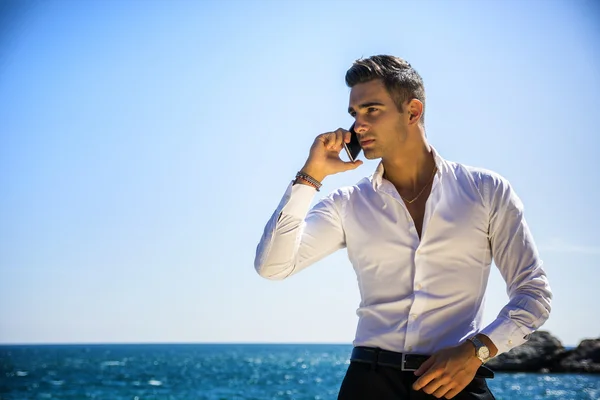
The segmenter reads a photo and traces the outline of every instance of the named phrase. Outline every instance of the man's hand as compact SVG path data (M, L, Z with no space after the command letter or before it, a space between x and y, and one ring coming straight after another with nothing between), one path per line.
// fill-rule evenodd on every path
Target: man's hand
M464 389L473 379L478 369L482 364L475 354L475 347L467 341L458 346L445 349L437 352L427 359L415 373L419 378L413 385L413 390L418 390L422 389L426 394L432 394L438 398L444 397L451 399Z
M339 155L343 147L344 142L349 143L351 139L351 133L344 129L340 128L335 131L324 133L316 137L311 147L309 156L302 170L304 172L321 182L326 176L354 169L363 164L359 159L353 162L346 162L342 161Z

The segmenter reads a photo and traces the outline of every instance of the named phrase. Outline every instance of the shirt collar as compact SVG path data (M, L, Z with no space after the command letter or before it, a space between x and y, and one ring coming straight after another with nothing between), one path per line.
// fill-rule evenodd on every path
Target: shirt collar
M369 179L370 179L374 189L377 190L382 185L384 172L383 160L378 165L375 171ZM437 168L436 175L440 178L445 165L445 161L439 154L434 147L430 145L436 166Z

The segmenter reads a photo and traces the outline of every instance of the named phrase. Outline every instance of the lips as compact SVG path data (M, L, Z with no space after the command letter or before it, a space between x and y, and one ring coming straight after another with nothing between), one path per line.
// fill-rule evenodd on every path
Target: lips
M365 140L361 140L360 143L361 147L363 147L367 146L372 143L374 143L374 139L367 139Z

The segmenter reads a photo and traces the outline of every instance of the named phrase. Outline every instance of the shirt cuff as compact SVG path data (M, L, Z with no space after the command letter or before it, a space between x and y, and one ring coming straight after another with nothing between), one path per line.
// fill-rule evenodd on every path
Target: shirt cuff
M504 318L498 318L480 332L478 332L487 336L494 344L498 350L497 356L510 350L524 343L528 340L531 333L524 328L519 327L514 321Z
M314 187L308 185L300 184L293 185L293 181L288 188L284 197L287 201L281 210L281 213L300 219L304 219L308 213L312 201L317 191Z

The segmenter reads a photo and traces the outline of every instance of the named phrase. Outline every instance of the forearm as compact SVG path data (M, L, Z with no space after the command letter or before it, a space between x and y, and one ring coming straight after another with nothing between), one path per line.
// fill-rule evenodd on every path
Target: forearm
M314 188L309 185L296 184L289 186L279 206L268 221L257 249L255 260L255 270L264 278L275 280L281 280L307 267L327 255L344 246L344 236L339 217L330 198L323 199L309 212L310 204L316 192Z
M500 312L497 318L480 332L485 335L495 344L498 349L498 354L506 352L524 343L528 340L529 335L537 330L545 323L549 316L551 295L548 289L534 296L523 294L518 294L511 298L511 300Z
M530 334L540 328L547 320L551 311L552 293L545 273L529 231L523 219L514 231L513 238L502 242L502 251L496 250L496 263L506 282L509 301L502 309L495 320L481 332L489 337L494 342L500 354L526 342Z
M524 220L522 220L514 231L513 239L501 242L503 251L496 250L496 263L506 282L509 301L502 309L495 320L481 332L489 337L497 347L500 354L526 342L530 334L540 328L547 320L551 311L552 294L547 277L532 239Z
M310 205L315 189L307 185L289 185L279 205L267 223L260 241L257 247L255 259L255 270L264 278L276 280L285 278L293 271L295 255L297 251L297 239L301 232L301 225Z

